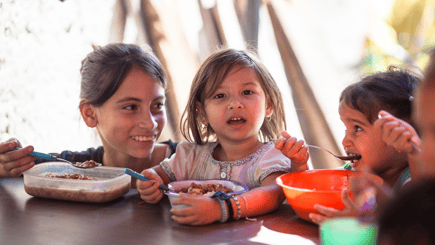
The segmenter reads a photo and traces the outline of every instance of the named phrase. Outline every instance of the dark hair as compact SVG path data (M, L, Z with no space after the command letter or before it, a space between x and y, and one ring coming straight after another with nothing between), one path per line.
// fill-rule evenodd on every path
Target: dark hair
M146 52L137 45L117 43L118 44L109 44L103 47L96 48L93 52L89 53L86 58L82 61L82 65L80 70L81 76L81 87L80 98L87 100L79 105L90 104L97 106L101 105L109 99L118 89L122 83L125 76L133 66L141 69L166 88L166 76L159 60L150 53Z
M435 180L428 180L406 189L386 205L384 207L381 211L379 220L378 243L381 244L435 244L435 227L433 224L435 205Z
M245 68L252 68L259 78L262 89L263 89L267 99L271 101L273 109L273 113L269 120L264 120L263 124L261 127L259 136L261 141L266 141L278 137L286 126L284 106L282 96L278 87L271 75L266 68L252 52L248 51L241 51L233 49L222 49L209 56L200 67L193 80L191 87L188 103L182 115L182 121L180 125L181 131L186 140L200 144L208 142L209 138L216 136L214 130L210 127L205 127L200 120L198 114L197 101L204 107L205 99L214 93L233 67L239 65Z
M367 118L370 123L373 123L378 117L379 110L385 110L387 111L396 117L406 121L413 125L411 118L413 94L414 90L420 82L420 78L409 71L404 69L399 69L395 67L391 67L385 72L380 72L369 75L365 77L359 82L350 85L343 90L340 97L340 102L343 101L350 107L363 113Z

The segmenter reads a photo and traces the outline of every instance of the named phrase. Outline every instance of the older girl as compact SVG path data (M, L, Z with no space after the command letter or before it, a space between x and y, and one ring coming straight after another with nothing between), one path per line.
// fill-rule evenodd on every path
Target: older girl
M166 142L162 144L157 143L166 122L165 100L166 77L160 62L152 55L144 51L138 46L126 44L110 44L104 47L98 48L92 52L82 61L81 74L81 88L79 109L82 117L87 126L96 129L101 139L103 145L96 149L91 148L83 152L76 152L66 151L55 155L73 162L77 161L94 160L106 166L124 167L139 171L156 165L166 157L170 156L174 152L172 142ZM13 139L0 144L0 176L17 176L34 165L36 158L27 155L33 151L33 146L28 146L19 150L9 152L13 147L22 147L18 140Z

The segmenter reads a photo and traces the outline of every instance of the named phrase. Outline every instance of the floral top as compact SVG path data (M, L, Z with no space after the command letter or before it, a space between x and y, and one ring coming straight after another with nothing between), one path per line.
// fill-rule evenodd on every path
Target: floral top
M210 179L231 180L247 186L250 189L260 187L262 181L270 174L276 172L290 172L291 163L290 159L285 156L278 150L274 146L273 142L269 142L265 144L256 152L242 159L230 162L223 162L213 159L212 154L215 148L220 143L216 142L208 143L204 145L199 145L194 143L182 142L177 147L176 152L170 159L166 159L160 163L161 166L171 181L184 180L205 180Z

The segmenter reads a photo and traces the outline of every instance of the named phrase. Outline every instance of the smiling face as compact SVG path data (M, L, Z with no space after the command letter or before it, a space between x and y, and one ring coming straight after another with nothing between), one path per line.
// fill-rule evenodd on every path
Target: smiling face
M406 165L406 160L404 161L403 156L399 155L392 147L387 146L384 141L383 143L381 129L371 124L363 113L350 107L342 100L339 106L339 111L340 117L346 128L345 136L342 141L342 144L347 154L350 155L356 154L361 156L360 160L353 161L352 165L355 170L362 171L372 171L376 174L380 175L392 168L400 168Z
M165 91L163 87L150 76L139 68L134 66L127 74L118 90L101 106L95 108L95 114L97 121L96 127L101 139L106 153L113 156L140 158L150 157L157 139L159 138L166 122L166 115L164 106L165 102Z
M272 115L272 106L267 102L265 94L262 88L258 77L252 68L244 68L240 66L234 66L216 90L211 96L204 101L205 108L202 112L204 124L209 124L216 134L220 142L242 142L247 140L258 141L259 131L266 117Z

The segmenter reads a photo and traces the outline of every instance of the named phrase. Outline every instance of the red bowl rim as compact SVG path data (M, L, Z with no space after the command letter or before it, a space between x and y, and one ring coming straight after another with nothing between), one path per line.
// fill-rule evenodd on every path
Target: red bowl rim
M337 171L344 172L349 172L349 173L353 172L357 172L358 171L335 169L318 169L314 170L308 170L293 172L283 174L277 177L276 180L275 180L278 185L284 188L284 187L293 190L307 192L313 192L330 193L334 193L343 191L341 190L315 190L311 189L294 187L283 184L282 179L281 177L285 175L294 174L296 174L302 172L339 172Z

